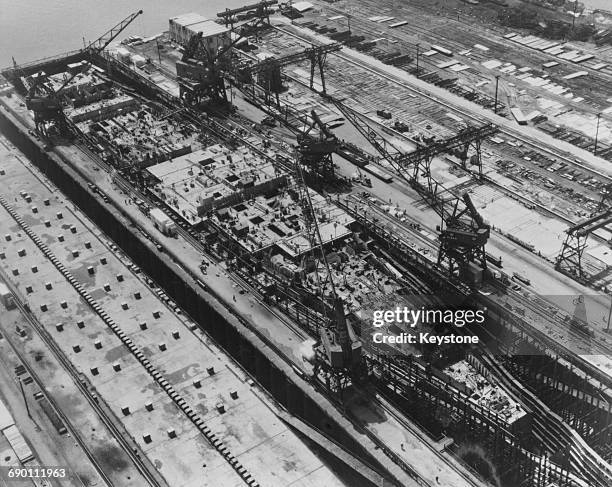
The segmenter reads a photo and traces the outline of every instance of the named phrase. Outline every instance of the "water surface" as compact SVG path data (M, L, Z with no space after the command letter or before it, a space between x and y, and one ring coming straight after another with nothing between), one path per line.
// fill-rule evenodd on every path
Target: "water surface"
M145 12L130 25L118 39L131 35L149 36L168 29L168 18L190 12L196 12L210 18L215 18L218 11L253 3L249 0L148 0L144 1L124 0L0 0L0 67L9 66L13 55L19 64L83 47L84 38L89 41L95 39L133 12L141 9Z

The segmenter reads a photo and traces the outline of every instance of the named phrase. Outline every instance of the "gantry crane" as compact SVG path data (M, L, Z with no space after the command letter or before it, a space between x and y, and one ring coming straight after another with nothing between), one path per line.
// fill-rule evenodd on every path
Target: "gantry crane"
M186 105L197 105L207 98L215 101L227 99L224 80L220 73L219 64L223 61L224 56L236 42L232 43L227 47L212 55L203 43L203 32L198 32L191 37L183 50L182 59L176 62L176 70L180 97Z
M241 25L242 33L231 32L235 34L234 39L226 46L214 53L203 43L203 32L193 34L182 51L182 58L176 64L176 68L180 97L187 105L197 105L206 99L216 103L227 103L227 97L225 85L225 78L231 75L231 49L243 39L247 30L256 30L263 26L267 17L263 16Z
M567 235L555 264L556 270L576 276L582 280L586 277L582 261L583 253L587 246L587 242L588 236L596 230L612 223L612 209L606 209L601 213L576 224L571 227L566 231Z
M601 198L595 213L596 214L603 212L607 207L612 207L612 183L608 183L601 192L602 197Z
M331 181L335 178L334 163L332 158L332 154L338 151L340 143L338 139L321 120L316 112L312 109L311 114L312 122L304 132L297 135L298 149L301 156L301 161L304 166L308 167L311 172L323 180ZM312 129L318 130L318 136L311 134Z
M310 71L309 86L312 91L315 87L315 73L318 67L321 84L321 93L326 94L326 87L324 71L327 55L342 49L343 45L337 42L323 45L313 45L299 52L286 55L279 58L275 57L270 57L256 64L242 69L250 76L258 75L258 82L267 92L271 92L277 94L283 90L282 81L282 68L291 64L306 60L310 60Z
M253 12L254 16L265 19L269 24L269 16L273 11L272 6L278 4L277 0L263 0L257 3L244 6L234 9L226 9L225 11L217 13L217 17L224 20L223 21L226 27L229 25L232 31L234 28L234 24L240 20L237 16L251 12Z
M66 118L63 109L62 93L67 86L81 73L91 65L82 62L81 69L76 69L64 82L59 88L55 89L48 83L48 77L42 71L31 77L31 81L26 98L26 107L34 112L34 118L37 131L43 135L48 137L48 130L53 124L61 134L67 133L70 124ZM126 28L144 11L140 10L131 14L85 47L82 52L90 54L99 54Z
M329 263L326 256L324 245L317 219L308 188L305 182L303 170L300 158L296 156L295 161L295 171L297 182L298 195L306 226L306 234L310 247L310 257L314 259L314 270L317 289L316 294L321 304L326 324L319 329L319 342L315 348L315 365L313 374L315 378L323 378L329 391L340 393L350 385L363 379L365 367L362 355L362 345L346 316L343 301L338 295ZM319 272L319 264L325 268L325 277L321 276Z
M256 4L218 13L218 17L223 19L226 25L230 25L234 38L229 45L215 54L202 47L202 33L194 34L185 47L182 58L176 65L181 97L187 104L196 105L206 98L216 102L227 102L225 80L239 83L252 83L255 76L265 91L266 102L269 102L271 92L275 94L278 102L278 94L282 89L282 67L307 59L311 60L310 81L310 88L314 90L314 75L317 67L320 75L322 92L326 93L324 69L327 54L341 49L342 45L338 43L309 47L303 51L278 58L273 57L252 65L244 65L234 69L231 65L230 49L247 35L269 24L270 7L277 1L264 0ZM234 28L235 16L244 12L253 12L254 19L240 25L241 31L237 33Z
M66 134L68 126L66 118L63 110L63 103L61 97L62 92L72 81L78 75L91 65L83 64L82 69L76 70L69 76L59 88L55 89L48 83L48 77L42 72L40 72L30 78L31 82L26 97L26 108L34 112L34 118L36 129L41 135L48 137L50 127L55 126L60 134Z
M430 168L435 155L460 150L467 160L468 148L475 147L477 160L473 164L478 166L478 175L482 174L480 155L480 146L483 139L498 132L498 128L490 124L479 127L467 127L454 136L447 139L433 141L425 145L420 145L412 152L405 152L386 139L367 117L337 100L330 99L345 117L372 145L403 179L409 183L429 204L441 218L441 224L438 228L440 243L438 257L438 264L445 264L450 274L464 276L470 269L470 263L478 262L483 269L487 268L485 247L491 230L476 209L467 193L457 198L433 178ZM470 280L477 281L477 277L471 274Z

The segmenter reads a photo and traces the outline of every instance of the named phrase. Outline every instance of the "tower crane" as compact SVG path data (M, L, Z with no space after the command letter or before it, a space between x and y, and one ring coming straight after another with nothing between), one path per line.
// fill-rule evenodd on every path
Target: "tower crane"
M324 180L330 181L335 178L332 154L338 151L340 143L338 139L321 120L315 110L311 111L312 122L306 130L297 136L298 145L303 165L307 166L313 173ZM318 130L318 136L312 135L311 132L314 129Z
M191 37L183 52L181 60L177 61L176 66L180 97L187 105L197 105L207 98L217 101L227 100L224 78L221 74L220 64L224 61L224 56L240 39L236 39L227 46L214 54L203 44L203 32L198 32Z
M302 164L299 157L295 157L295 171L297 182L299 200L305 220L307 237L310 247L310 255L315 260L314 269L317 291L326 320L326 326L319 327L319 342L315 349L315 359L314 378L323 373L328 389L340 393L352 383L359 381L363 378L365 368L362 355L362 345L352 326L346 317L344 303L338 295L329 263L327 259L319 226L308 188L305 182ZM321 263L325 269L325 277L320 276L318 268Z
M432 177L430 167L434 157L439 154L461 149L467 159L467 152L471 145L476 148L477 165L481 168L480 157L480 144L483 139L496 133L499 129L490 123L481 127L467 127L454 136L419 146L412 152L405 152L386 139L367 117L337 100L330 99L345 117L370 143L376 150L395 170L435 211L441 217L441 223L438 227L440 243L438 255L438 264L444 264L448 269L450 275L466 276L475 284L478 280L470 263L478 262L483 269L487 267L485 246L490 235L490 227L483 219L476 209L467 192L458 198L448 191Z
M37 131L43 135L48 137L48 130L51 125L55 125L61 134L67 133L70 122L66 119L63 109L62 94L64 90L77 76L90 67L89 63L82 63L64 82L61 86L55 89L48 83L48 78L42 71L31 77L31 81L26 98L26 107L34 112L34 118ZM82 51L83 53L96 54L100 53L126 28L144 11L140 10L131 14L88 45Z
M63 111L63 107L61 96L64 89L71 83L74 78L88 68L90 65L86 63L81 65L82 69L75 70L64 82L59 88L55 89L48 83L48 78L42 71L31 77L31 81L26 98L26 109L34 111L34 118L36 129L41 135L48 136L48 130L51 125L55 125L61 134L66 133L68 127L66 118Z
M229 56L233 47L252 31L260 28L265 25L269 15L267 9L263 9L255 19L241 25L241 33L230 31L236 35L231 42L216 52L212 52L205 44L202 31L192 35L183 50L181 59L176 64L176 69L179 86L180 97L188 105L199 105L205 98L215 102L227 102L227 96L225 88L225 78L231 74L230 64L231 60Z

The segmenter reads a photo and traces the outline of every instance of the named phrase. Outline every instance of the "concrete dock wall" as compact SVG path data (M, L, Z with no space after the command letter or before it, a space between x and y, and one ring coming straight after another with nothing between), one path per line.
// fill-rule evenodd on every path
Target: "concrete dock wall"
M216 297L202 290L191 276L175 265L168 257L159 255L153 244L132 228L129 219L116 208L105 203L89 190L86 179L54 151L45 151L41 142L34 139L6 107L0 104L0 131L16 146L77 206L84 209L93 222L153 279L164 287L166 291L198 324L205 331L270 393L273 398L295 416L323 433L382 473L386 477L400 483L361 443L363 439L351 423L333 408L324 404L327 400L296 374L289 365L279 357L275 351L243 323L240 318L230 313Z

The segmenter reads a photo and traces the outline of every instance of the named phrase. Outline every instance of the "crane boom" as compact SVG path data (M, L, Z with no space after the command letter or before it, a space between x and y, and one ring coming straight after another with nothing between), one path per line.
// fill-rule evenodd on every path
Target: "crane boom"
M45 83L46 78L39 74L30 86L26 98L26 107L34 112L34 117L37 130L44 135L48 134L47 128L52 124L56 124L59 128L61 132L68 132L72 125L65 116L60 98L61 93L82 70L77 70L69 75L58 89L54 89ZM140 15L142 14L142 10L131 14L86 47L80 52L100 53L130 24ZM83 68L91 66L87 63L84 63ZM44 90L45 94L40 94L40 90Z
M480 127L469 126L461 131L455 136L428 144L419 146L415 151L405 154L399 158L396 162L404 167L409 166L413 166L421 160L428 158L432 158L437 155L450 152L456 149L463 149L465 145L484 138L492 136L499 132L499 128L490 122Z
M335 139L336 137L329 129L326 124L323 123L319 116L314 109L311 111L311 115L313 120L313 126L317 126L322 134L326 137L331 139Z
M400 149L372 127L372 122L368 120L366 116L351 108L338 100L328 97L341 113L376 150L382 158L388 161L392 164L404 154ZM406 176L402 173L402 167L395 168L402 177Z
M463 149L466 155L470 144L477 144L478 158L480 150L480 140L497 132L497 128L490 125L478 128L469 127L461 131L455 136L428 144L418 146L415 151L407 153L391 142L372 126L373 122L361 113L330 97L336 107L396 171L407 182L424 198L442 219L442 224L439 228L440 234L440 244L438 258L438 264L445 262L451 274L458 268L460 272L465 271L469 262L479 261L483 268L487 267L485 245L490 234L490 228L478 212L467 193L459 198L443 188L431 175L430 166L434 156L458 148ZM453 195L450 200L446 200L441 196L446 193Z
M259 9L264 10L277 4L279 0L263 0L257 3L247 5L233 9L226 9L225 11L217 13L217 17L225 20L236 15L237 14L250 11Z
M129 15L88 45L85 49L87 51L93 51L97 53L101 52L124 30L140 15L144 12L140 10Z
M282 67L305 60L310 59L314 56L327 54L341 50L343 46L341 43L333 43L325 45L313 46L309 47L300 52L294 53L278 58L269 58L259 63L253 65L247 68L251 74L257 74L268 69L269 65L273 64L278 67Z
M324 266L326 273L326 279L323 283L318 272L318 264L314 268L315 278L318 288L317 292L323 302L329 326L320 330L320 334L322 349L319 355L324 357L325 366L335 374L352 376L362 363L361 350L361 343L351 325L347 320L343 301L338 295L331 268L327 259L319 226L308 188L305 181L303 169L298 156L295 160L295 171L300 202L305 219L307 236L310 245L311 253L318 254L318 259ZM328 284L331 295L330 299L325 300L325 284Z

